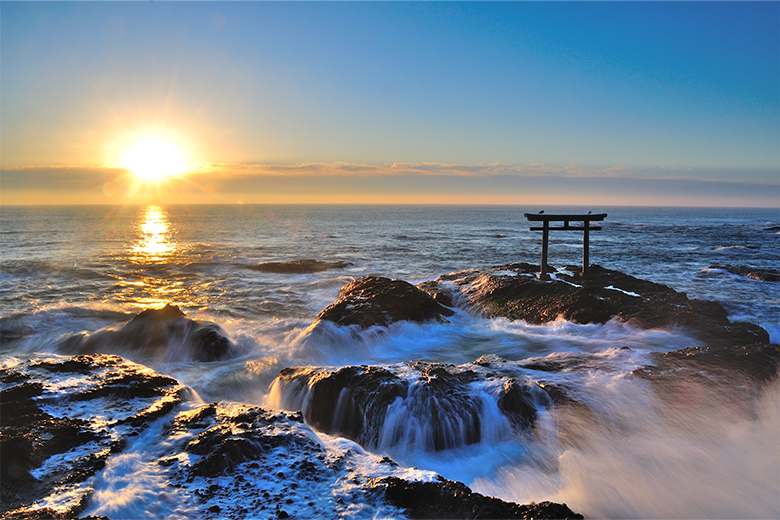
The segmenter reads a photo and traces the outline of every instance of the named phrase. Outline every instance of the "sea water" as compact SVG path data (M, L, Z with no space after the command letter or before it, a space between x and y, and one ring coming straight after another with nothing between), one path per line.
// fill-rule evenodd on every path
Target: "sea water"
M753 394L723 379L664 388L626 376L648 362L651 353L701 345L683 330L638 330L625 324L581 325L560 320L543 325L480 317L463 305L447 323L400 323L364 330L329 325L311 328L319 312L337 297L339 289L351 279L369 274L420 282L453 272L521 262L539 263L541 234L531 231L523 212L609 213L600 230L591 232L590 262L723 304L733 319L762 325L775 343L780 341L780 294L777 284L731 274L725 266L780 269L780 212L775 209L463 206L158 206L0 207L0 348L5 359L61 354L61 340L74 334L119 326L145 308L178 305L190 318L218 323L236 344L239 355L223 362L195 363L176 344L152 356L105 346L109 350L179 379L204 400L229 400L272 407L282 404L270 389L281 368L296 366L398 365L419 360L465 365L486 354L513 362L548 357L571 367L553 375L589 407L589 414L552 409L541 414L535 428L524 437L511 436L498 418L484 421L490 441L433 453L404 442L385 442L369 448L387 454L405 466L435 471L487 494L519 502L554 500L592 517L775 518L780 515L780 388L775 381ZM550 235L549 263L557 266L581 264L582 234L560 231ZM346 267L301 274L270 273L252 269L259 264L305 259L348 263ZM93 511L100 511L99 497L111 495L111 472L135 457L150 457L139 448L110 463L98 480ZM138 496L154 494L155 476ZM186 516L189 506L183 502L170 509ZM113 512L112 517L133 517L133 509Z

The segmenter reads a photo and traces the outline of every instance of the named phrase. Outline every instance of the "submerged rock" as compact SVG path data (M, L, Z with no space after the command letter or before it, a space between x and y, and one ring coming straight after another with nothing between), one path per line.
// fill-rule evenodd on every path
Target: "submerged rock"
M566 505L547 502L525 505L520 505L472 492L470 488L461 483L440 478L432 482L411 482L395 477L388 477L374 481L372 484L383 491L387 500L398 507L404 509L412 519L477 519L481 518L500 519L583 519L582 515L573 512Z
M353 265L349 262L339 261L329 262L312 259L302 259L298 260L283 262L266 262L250 267L251 269L264 272L287 274L298 274L319 272L334 269L341 269Z
M709 269L726 271L732 274L740 276L754 279L759 281L774 282L780 281L780 271L774 269L764 268L757 268L746 266L734 266L730 265L722 266L714 265L709 267Z
M445 317L453 315L454 311L445 306L427 292L405 281L373 276L366 276L352 281L342 288L336 301L320 312L318 319L333 322L340 325L358 325L366 328L377 325L386 326L393 322L400 321L422 322L434 320L445 321Z
M235 347L218 324L210 322L200 322L190 319L176 306L168 304L160 309L146 309L134 317L118 330L102 330L89 334L83 333L68 338L60 344L64 351L80 353L118 353L126 355L138 354L142 357L162 356L168 359L191 359L199 361L213 361L227 357Z
M352 366L335 369L304 367L284 369L273 383L272 390L282 408L302 411L306 423L321 431L350 438L372 449L388 450L400 446L421 450L436 451L457 448L481 442L498 441L511 434L513 429L524 429L533 426L538 410L552 406L552 400L542 388L537 385L511 378L479 365L456 366L439 363L416 362L392 367Z

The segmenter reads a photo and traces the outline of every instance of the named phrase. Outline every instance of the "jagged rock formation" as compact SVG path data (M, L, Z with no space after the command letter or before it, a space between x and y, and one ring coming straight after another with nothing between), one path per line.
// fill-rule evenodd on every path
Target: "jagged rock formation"
M120 451L129 437L137 434L152 421L169 413L181 400L184 389L174 380L116 356L98 355L25 363L12 368L0 369L0 382L5 387L0 393L0 454L0 499L4 518L43 518L76 517L85 507L90 488L83 483L104 467L109 456ZM52 500L65 505L58 511L35 505ZM90 411L90 407L83 405L100 400L99 410ZM48 470L42 475L32 475L45 464Z

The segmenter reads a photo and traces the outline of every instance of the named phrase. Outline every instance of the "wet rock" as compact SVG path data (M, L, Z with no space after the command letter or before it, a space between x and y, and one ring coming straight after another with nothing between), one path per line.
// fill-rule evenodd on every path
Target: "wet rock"
M582 515L572 512L566 505L549 502L543 502L536 504L520 505L472 492L470 488L461 483L440 478L433 482L411 482L395 477L388 477L371 482L375 488L384 492L386 500L397 507L404 509L411 518L418 519L476 519L480 518L563 519L583 519Z
M708 345L721 346L770 342L768 333L756 325L729 321L727 312L719 303L688 298L684 293L679 293L668 287L594 265L587 277L559 271L553 281L541 281L531 274L539 269L529 264L514 264L495 268L487 272L454 280L462 289L473 305L489 317L503 317L538 324L552 321L560 317L579 323L604 323L612 319L619 319L645 329L683 327L691 331ZM570 271L576 271L577 267L569 266Z
M224 358L234 350L234 346L222 329L215 323L207 322L203 323L190 319L176 306L168 304L161 309L146 309L134 317L118 330L101 330L91 334L84 333L70 337L61 343L62 349L69 352L88 353L101 353L116 352L128 355L137 354L142 357L160 356L178 359L191 359L199 361L212 361Z
M780 345L759 343L750 345L703 347L688 348L670 352L653 354L654 365L643 367L634 371L634 375L653 380L667 378L671 376L678 379L692 373L706 372L722 374L726 372L737 371L760 382L767 382L774 379L777 375L780 362Z
M139 365L127 362L116 356L97 355L22 363L0 370L0 379L8 386L0 392L0 454L0 510L5 518L73 518L84 508L90 488L78 486L104 467L109 454L120 450L127 436L136 434L149 416L159 416L160 410L169 409L179 401L178 393L181 388L175 380L155 374ZM68 498L59 509L39 508L35 504L68 486ZM84 407L78 403L96 399L103 400L98 407ZM40 469L45 463L47 470L42 473Z
M399 445L413 446L425 450L438 451L474 444L483 440L481 415L485 406L484 395L494 393L497 407L516 428L523 429L533 425L538 409L552 406L552 401L540 387L511 379L493 371L436 363L416 362L407 365L394 367L352 366L334 370L306 367L284 369L273 383L274 389L281 397L280 407L291 410L301 409L306 423L321 431L349 438L371 448L387 448ZM489 389L499 385L497 392Z
M301 259L287 262L271 262L261 263L250 268L258 271L274 273L289 274L298 274L319 272L334 269L339 269L347 267L353 264L348 262L340 261L329 262L312 259Z
M269 456L276 450L286 450L294 445L298 449L314 449L317 445L308 437L280 434L275 431L279 426L284 427L298 422L294 414L274 414L257 407L226 408L218 403L212 403L192 412L179 414L172 428L172 432L193 431L201 430L195 439L188 442L183 448L186 452L201 456L189 469L190 475L210 478L231 473L239 466Z
M446 321L445 317L453 315L454 311L446 307L425 291L420 289L405 281L373 276L367 276L355 280L347 284L342 288L336 301L320 312L318 319L333 322L340 325L358 325L366 328L377 325L386 326L395 321L412 321L417 322L434 321Z
M406 397L408 390L408 383L402 380L395 374L384 368L369 366L347 366L334 371L320 370L308 368L289 368L282 370L277 380L280 387L292 386L293 402L285 407L292 410L301 409L306 423L321 431L343 436L355 440L363 438L365 424L382 421L390 404L398 397Z
M758 268L746 266L735 266L729 265L723 266L714 265L709 267L711 269L723 270L736 275L761 281L772 282L776 282L780 281L780 271L774 269L764 268Z
M416 287L424 291L433 297L435 301L447 307L454 307L454 297L451 290L438 281L427 281L417 284Z
M528 428L532 426L537 413L537 405L535 402L541 394L538 393L534 394L528 385L522 384L515 380L511 379L504 382L503 386L498 399L498 407L506 415L520 428ZM548 398L544 404L549 408L552 404L552 400Z

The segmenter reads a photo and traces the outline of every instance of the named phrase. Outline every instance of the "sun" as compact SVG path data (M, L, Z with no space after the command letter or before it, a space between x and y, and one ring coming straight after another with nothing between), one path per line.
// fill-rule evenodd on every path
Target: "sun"
M154 138L138 142L131 146L125 155L124 166L129 169L139 178L146 181L160 181L183 172L187 167L179 150L169 142Z

